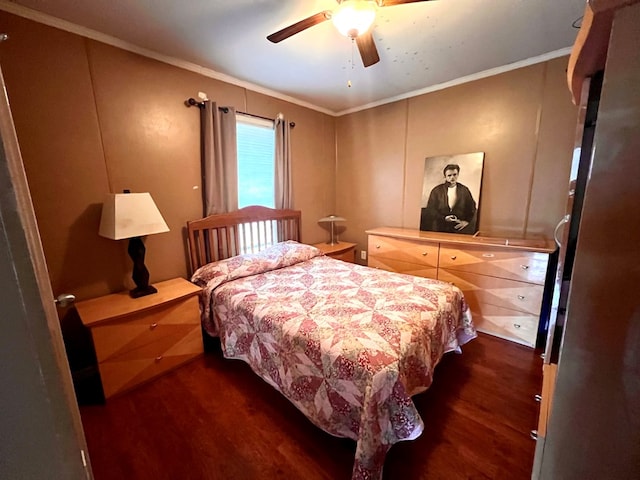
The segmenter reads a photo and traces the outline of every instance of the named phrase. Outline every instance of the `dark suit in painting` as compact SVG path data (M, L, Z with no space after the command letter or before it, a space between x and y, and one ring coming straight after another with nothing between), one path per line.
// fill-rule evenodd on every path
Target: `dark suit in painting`
M476 230L476 216L477 210L476 203L469 189L463 184L457 183L456 202L452 209L448 204L448 184L444 183L433 188L430 194L426 208L421 208L421 213L420 230L427 231L433 231L454 233L473 234ZM459 231L454 228L457 223L450 221L446 221L445 217L453 215L458 219L469 222L470 223Z

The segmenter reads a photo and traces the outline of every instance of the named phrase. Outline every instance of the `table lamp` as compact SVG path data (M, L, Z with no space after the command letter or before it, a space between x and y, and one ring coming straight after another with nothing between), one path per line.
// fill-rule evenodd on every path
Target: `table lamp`
M132 298L137 298L158 292L156 288L149 284L149 273L144 263L145 247L141 237L158 233L169 232L167 225L149 193L130 193L126 190L121 194L108 194L103 204L100 226L98 235L114 240L129 239L128 253L133 262L133 270L132 277L136 287L128 292Z
M330 245L335 245L339 243L336 237L335 232L335 225L334 227L335 222L344 222L347 220L342 217L334 215L329 215L318 220L318 222L323 223L330 222L330 240L326 243Z

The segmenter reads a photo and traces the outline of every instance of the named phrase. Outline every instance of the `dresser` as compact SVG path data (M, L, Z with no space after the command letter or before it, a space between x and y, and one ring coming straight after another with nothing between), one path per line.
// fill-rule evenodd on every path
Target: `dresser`
M76 303L76 308L83 324L90 330L96 354L102 386L105 398L121 393L179 366L203 353L203 347L198 300L199 287L181 278L153 284L158 289L157 293L134 299L126 291Z
M334 244L322 243L314 244L313 246L319 249L326 255L336 259L352 263L354 263L355 259L355 248L356 244L347 242L338 242Z
M500 237L474 236L423 231L388 227L368 230L368 266L376 268L441 280L455 284L463 291L472 313L476 328L480 331L531 347L536 346L547 273L551 254L555 251L555 243L545 239L515 239Z

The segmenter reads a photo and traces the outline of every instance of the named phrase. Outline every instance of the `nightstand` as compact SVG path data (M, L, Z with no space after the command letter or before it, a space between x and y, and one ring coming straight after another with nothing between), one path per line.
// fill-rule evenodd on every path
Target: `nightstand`
M203 347L198 298L201 288L184 279L178 278L153 284L158 289L157 293L134 299L126 291L76 303L76 309L83 323L90 331L94 345L105 399L118 394L160 375L202 354Z
M312 245L321 250L324 254L336 259L352 263L356 262L355 261L355 249L356 243L343 242L339 242L333 245L325 243L319 243Z

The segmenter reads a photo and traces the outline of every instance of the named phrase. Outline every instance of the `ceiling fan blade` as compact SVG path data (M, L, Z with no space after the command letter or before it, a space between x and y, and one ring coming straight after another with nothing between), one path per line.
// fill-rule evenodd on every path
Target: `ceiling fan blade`
M422 2L429 1L433 1L431 0L380 0L379 2L379 6L383 7L404 4Z
M333 12L327 10L316 14L309 17L284 28L283 29L268 36L267 37L268 40L274 43L278 43L304 30L321 23L331 18L331 13Z
M364 67L368 67L380 61L379 55L371 32L370 31L356 37L356 41L364 66Z

